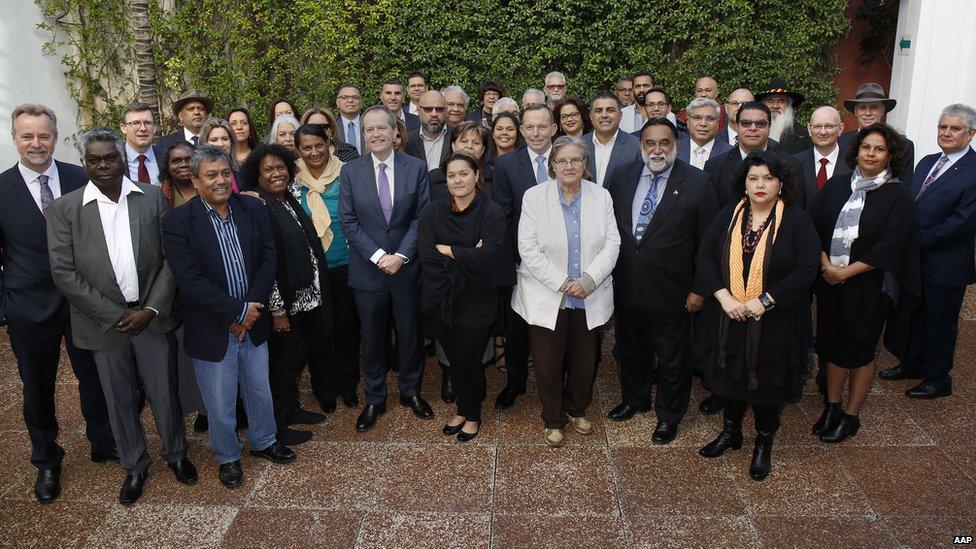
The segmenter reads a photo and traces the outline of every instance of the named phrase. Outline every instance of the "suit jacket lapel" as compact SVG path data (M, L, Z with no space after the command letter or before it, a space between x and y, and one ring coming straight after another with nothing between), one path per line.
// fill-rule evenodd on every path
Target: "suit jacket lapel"
M518 163L522 165L519 171L529 175L528 181L531 181L521 190L526 190L537 184L535 173L535 168L531 160L528 147L525 147L517 159Z
M12 188L11 195L16 201L20 203L20 209L30 213L26 214L33 218L35 222L39 223L43 226L46 226L46 222L45 217L42 213L29 190L27 184L19 170L19 166L15 165L14 173L15 179L10 180L9 184Z
M191 222L194 238L200 239L205 242L204 248L209 252L199 259L208 263L205 265L201 265L201 269L211 277L216 275L216 279L222 281L222 290L228 291L229 285L224 267L219 242L207 209L202 198L190 201L187 207L191 207ZM242 253L244 249L242 241Z
M251 248L251 238L252 228L250 222L250 216L246 214L246 206L243 200L234 200L232 195L231 204L231 208L234 221L238 233L238 237L245 263L245 271L249 280L251 275L251 267L254 262L253 255L255 251ZM213 232L212 223L211 224L211 232Z
M367 197L367 201L371 206L373 214L377 216L381 223L385 223L378 195L376 174L373 167L372 155L369 153L360 158L366 158L367 162L362 165L362 172L358 180L364 184Z
M623 149L625 145L623 142L622 133L618 129L618 134L611 151L607 166L606 172L603 176L605 181L607 176L611 173L618 162L623 153Z
M971 148L967 153L950 167L944 171L929 186L925 191L918 196L917 201L923 200L932 193L934 189L942 185L949 180L955 175L964 167L969 163L973 156L976 156L976 153ZM926 177L931 169L931 166L926 172Z
M659 204L656 209L644 236L641 243L646 242L651 235L664 221L673 208L681 191L681 186L684 180L684 172L683 167L676 163L672 169Z
M141 218L140 212L145 202L143 194L136 192L130 192L126 197L133 254L135 264L139 266L139 252L141 248L140 234Z
M394 153L392 159L395 166L394 175L393 206L390 221L392 221L402 206L406 192L406 173L408 169L408 165L402 157ZM377 193L377 205L379 203Z
M626 234L625 238L628 238L635 242L633 227L634 222L633 215L633 202L643 168L638 166L637 170L628 173L626 178L622 182L622 187L618 197L620 201L619 207L622 213L622 222L621 233Z
M97 199L82 206L80 216L81 226L88 242L86 247L92 252L87 261L93 262L100 267L109 284L118 291L118 295L122 296L112 265L102 224Z

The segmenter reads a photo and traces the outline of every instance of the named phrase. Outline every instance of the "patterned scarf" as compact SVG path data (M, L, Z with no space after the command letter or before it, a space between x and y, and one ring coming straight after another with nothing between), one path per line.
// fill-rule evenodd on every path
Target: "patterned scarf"
M853 191L841 210L836 221L829 248L829 259L832 264L839 267L848 267L850 260L851 246L858 237L859 233L859 223L865 202L867 193L877 189L890 182L897 181L886 169L873 178L864 178L861 174L860 167L856 166L851 181L852 181Z

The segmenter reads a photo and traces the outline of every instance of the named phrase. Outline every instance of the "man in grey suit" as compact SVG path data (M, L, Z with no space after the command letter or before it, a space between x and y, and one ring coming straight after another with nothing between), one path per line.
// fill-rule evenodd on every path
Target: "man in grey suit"
M704 170L705 162L731 149L731 145L725 140L717 139L721 117L721 107L715 100L705 97L697 97L690 102L685 109L687 126L687 134L679 139L677 146L677 159L689 164L700 170Z
M175 367L169 358L171 351L169 334L180 322L175 306L176 283L162 253L161 217L168 208L159 188L131 181L126 175L124 140L106 128L95 128L84 135L80 143L85 170L90 180L86 185L54 201L47 214L48 244L54 282L70 302L73 338L78 347L92 350L106 399L112 431L116 439L121 463L128 473L119 494L119 503L130 506L140 498L150 464L136 396L137 385L141 383L148 397L163 446L162 455L181 483L195 484L198 472L186 457L186 441L178 397Z
M589 169L590 175L589 179L602 186L610 174L619 166L641 158L638 139L626 132L620 131L622 106L617 96L609 93L602 93L593 99L590 114L593 132L583 137L590 151Z

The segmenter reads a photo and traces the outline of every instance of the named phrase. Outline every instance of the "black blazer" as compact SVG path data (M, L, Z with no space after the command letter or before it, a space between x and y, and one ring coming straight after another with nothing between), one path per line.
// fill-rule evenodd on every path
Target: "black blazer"
M162 172L162 163L165 155L171 147L164 149L160 145L154 144L151 146L156 162L160 169L159 171ZM138 182L138 174L134 172L128 171L128 164L129 160L126 152L124 159L127 169L127 175L131 181ZM151 181L150 184L157 185L161 182L157 181Z
M536 185L535 169L532 165L527 147L523 146L496 159L492 197L501 207L506 216L510 231L510 235L515 253L516 260L521 261L517 249L517 243L518 225L522 209L522 199L526 190Z
M276 249L266 206L259 200L246 195L232 194L229 203L241 246L248 279L247 293L242 301L228 294L228 283L217 237L208 211L200 198L196 197L165 215L162 222L164 253L179 287L183 309L185 346L188 356L202 360L219 362L226 354L230 323L236 322L246 302L259 302L267 305L277 273ZM271 326L270 315L266 307L248 334L252 342L256 347L267 341Z
M164 154L177 144L185 140L186 142L183 127L178 127L177 130L160 138L158 142L158 146ZM159 158L161 162L161 154Z
M405 125L408 133L412 132L419 129L421 124L420 120L418 116L410 113L404 107L403 112Z
M913 141L903 135L908 143L908 149L904 165L893 175L897 176L902 183L907 186L913 181L915 170L915 149ZM853 130L840 135L838 142L840 149L840 157L847 158L853 139L860 130Z
M621 239L620 253L613 274L617 309L637 309L645 311L682 311L695 276L695 259L701 240L718 210L718 201L705 173L681 161L676 161L669 177L659 205L640 243L634 238L632 205L644 164L642 159L621 165L607 177L607 188L613 200L616 220Z
M707 161L705 165L705 170L709 175L717 197L721 206L725 206L738 201L741 197L734 192L733 185L738 175L742 165L742 159L740 149L736 147ZM804 192L798 192L793 205L806 209L806 198ZM787 155L779 154L784 159L790 164L792 169L797 171L799 177L800 164L797 160ZM771 139L767 145L767 152L780 153L778 146Z
M42 322L56 316L64 304L64 297L54 284L49 259L45 217L38 208L16 164L0 175L0 319L5 319L11 326L22 326ZM55 161L62 196L84 186L89 178L81 167L63 162Z
M420 134L420 128L408 133L409 136L404 148L404 152L421 160L427 163L426 152L422 138ZM442 170L439 167L429 171L429 193L431 202L438 200L445 191L446 177ZM445 124L444 131L444 141L438 161L437 165L440 166L441 162L451 154L452 150L451 140L452 138L452 128Z
M792 157L799 162L802 173L804 186L803 190L806 208L809 211L818 192L816 181L816 176L820 168L816 160L815 149L812 147L804 151L792 155ZM847 163L842 148L839 152L835 168L834 167L833 176L837 176L843 174L850 174L854 171Z
M781 136L780 143L780 150L785 154L795 154L810 148L812 144L807 128L803 125L798 123L794 123L792 129L792 133Z

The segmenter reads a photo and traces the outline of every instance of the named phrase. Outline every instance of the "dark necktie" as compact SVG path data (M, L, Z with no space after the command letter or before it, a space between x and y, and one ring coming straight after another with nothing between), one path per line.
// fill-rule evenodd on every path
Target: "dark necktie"
M147 156L143 154L139 154L137 158L139 162L137 176L139 182L146 184L151 184L149 172L146 163Z
M49 175L38 175L38 181L40 185L41 208L42 214L46 215L46 211L54 200L52 189L49 185Z
M925 191L938 177L942 168L948 160L947 155L943 154L939 160L938 160L933 169L921 186L917 197L920 197Z
M191 137L191 143L195 146L197 146L198 145L199 137L194 135L194 136Z
M819 162L820 166L817 176L816 183L818 191L822 190L828 178L827 177L826 167L829 161L827 158L821 158Z

